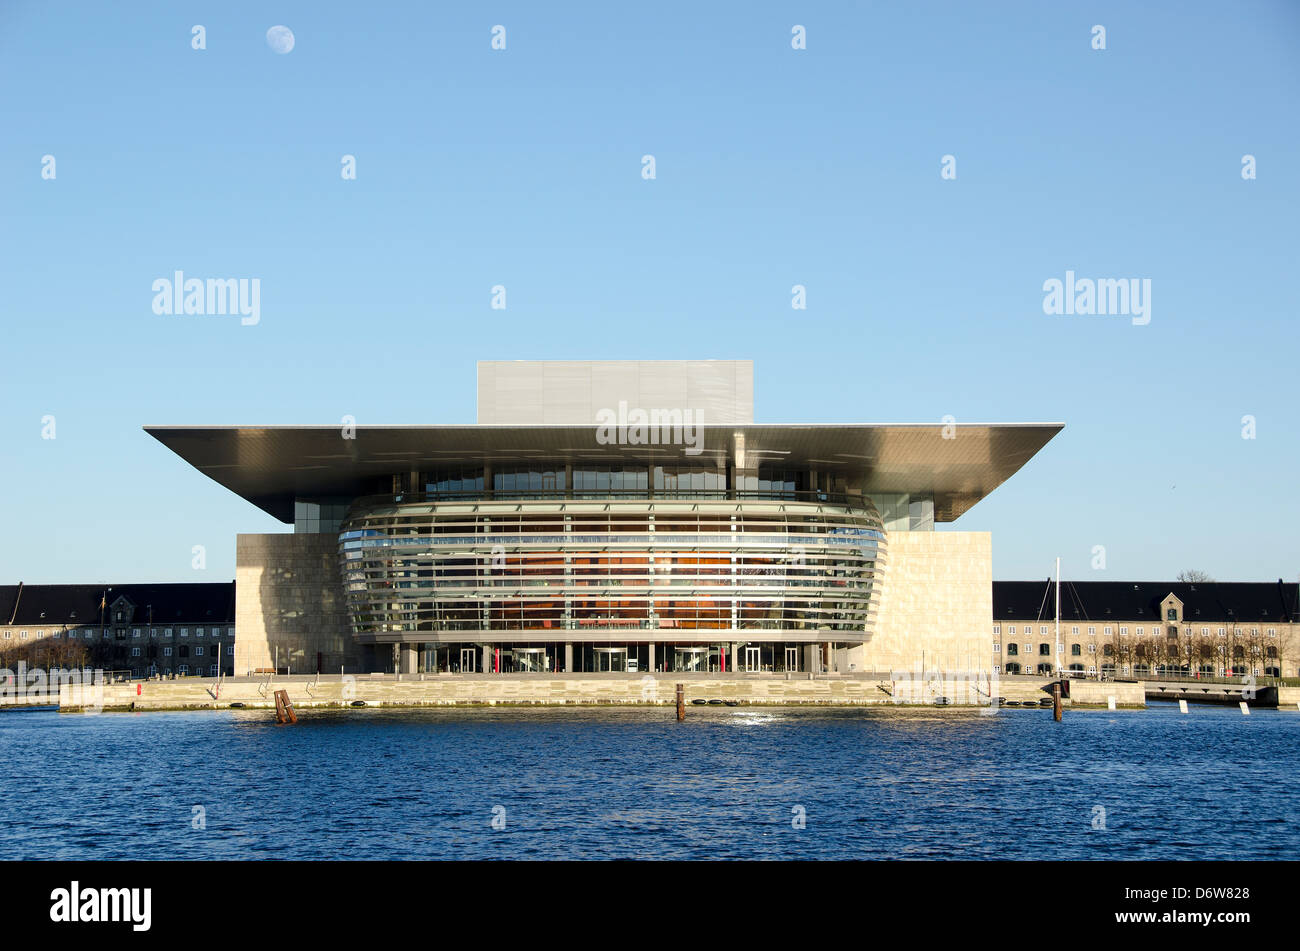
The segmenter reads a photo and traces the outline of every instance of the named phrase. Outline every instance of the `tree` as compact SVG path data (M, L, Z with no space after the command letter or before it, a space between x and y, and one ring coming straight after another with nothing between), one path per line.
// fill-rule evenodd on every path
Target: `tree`
M1179 572L1176 577L1176 580L1181 583L1213 583L1215 579L1206 572L1195 569L1187 569Z

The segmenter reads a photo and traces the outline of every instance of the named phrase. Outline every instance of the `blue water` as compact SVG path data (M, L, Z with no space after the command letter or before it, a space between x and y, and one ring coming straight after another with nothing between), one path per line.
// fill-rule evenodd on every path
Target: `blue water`
M7 770L0 788L0 859L828 858L1185 859L1300 857L1300 794L1294 781L1300 762L1300 713L1195 707L1186 716L1163 704L1138 712L1067 712L1063 724L1052 723L1050 710L1006 710L990 717L958 710L688 708L688 723L676 724L671 709L522 709L304 713L296 726L275 726L266 712L63 715L52 712L0 713L0 750ZM797 806L803 809L805 828L793 828ZM195 828L195 805L203 807L203 828Z

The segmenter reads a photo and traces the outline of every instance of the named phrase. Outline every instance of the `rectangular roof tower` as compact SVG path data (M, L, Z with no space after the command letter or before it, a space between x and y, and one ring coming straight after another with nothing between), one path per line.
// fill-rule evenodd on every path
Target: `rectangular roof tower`
M482 425L579 425L595 423L602 409L616 412L621 401L631 408L692 411L699 422L709 426L753 423L753 362L746 360L650 360L638 361L478 361L478 423Z

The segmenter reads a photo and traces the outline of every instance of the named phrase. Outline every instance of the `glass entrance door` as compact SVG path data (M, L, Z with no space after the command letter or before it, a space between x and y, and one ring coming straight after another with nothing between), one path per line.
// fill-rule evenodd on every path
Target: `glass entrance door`
M593 649L596 672L624 672L627 668L627 648L618 648L598 647Z
M743 669L747 672L757 672L761 670L761 649L756 646L748 646L744 648Z
M784 671L799 671L799 648L787 646L784 652L785 662Z
M709 647L689 647L687 648L675 648L673 670L679 672L702 672L708 670Z
M546 672L549 668L549 659L544 648L514 648L512 652L516 671L523 672Z
M459 668L461 673L470 673L475 672L476 666L476 657L477 651L473 648L462 648L460 652L460 666Z

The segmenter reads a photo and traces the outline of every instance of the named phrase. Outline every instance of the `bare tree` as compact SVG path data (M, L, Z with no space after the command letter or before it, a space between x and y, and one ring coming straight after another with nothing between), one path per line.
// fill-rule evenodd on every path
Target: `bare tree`
M1195 569L1187 569L1179 572L1176 577L1177 581L1183 583L1213 583L1215 579L1206 572Z

